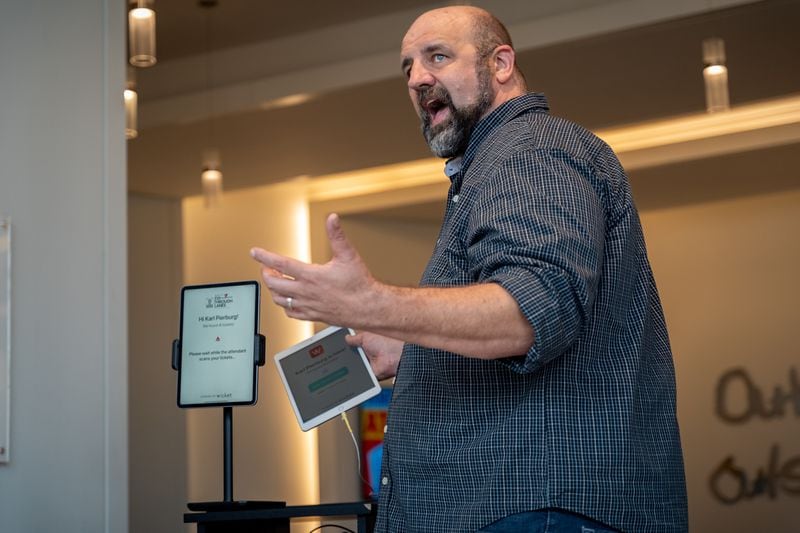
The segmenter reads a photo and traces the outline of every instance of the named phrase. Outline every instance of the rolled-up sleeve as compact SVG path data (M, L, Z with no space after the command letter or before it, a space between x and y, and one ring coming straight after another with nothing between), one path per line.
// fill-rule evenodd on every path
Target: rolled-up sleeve
M547 362L567 351L577 338L591 310L602 265L605 228L604 210L600 197L590 184L592 165L558 150L532 150L519 153L505 161L482 185L469 218L466 244L474 280L499 284L515 298L534 331L535 341L526 355L500 360L519 373L534 372Z

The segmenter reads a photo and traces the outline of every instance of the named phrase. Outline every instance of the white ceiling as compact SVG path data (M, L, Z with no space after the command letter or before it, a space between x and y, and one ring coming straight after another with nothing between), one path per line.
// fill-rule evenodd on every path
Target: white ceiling
M227 190L256 185L303 175L314 176L428 157L397 66L397 47L406 27L430 2L407 0L389 3L363 1L274 3L251 0L223 0L210 12L205 12L192 1L157 1L159 64L137 73L140 103L140 137L129 142L129 189L136 192L176 197L199 193L200 155L211 141L221 150ZM532 88L548 93L554 112L595 128L699 111L703 108L700 41L713 34L726 39L733 104L800 92L798 24L800 20L800 0L671 0L497 0L472 3L489 7L507 23L519 52L518 59ZM295 107L274 108L276 99L302 93L313 98Z

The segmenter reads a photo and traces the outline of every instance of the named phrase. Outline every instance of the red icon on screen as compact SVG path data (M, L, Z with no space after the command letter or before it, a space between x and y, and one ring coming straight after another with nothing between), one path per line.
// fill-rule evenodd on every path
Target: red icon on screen
M324 353L324 349L322 345L319 345L314 347L309 350L309 355L313 358L321 355Z

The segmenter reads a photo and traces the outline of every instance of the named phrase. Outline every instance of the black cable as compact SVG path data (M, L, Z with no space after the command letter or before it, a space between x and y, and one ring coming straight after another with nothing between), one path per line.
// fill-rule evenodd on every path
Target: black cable
M313 532L322 530L324 528L329 527L333 527L338 528L342 531L344 531L350 533L354 533L356 532L352 530L343 526L341 526L337 524L323 524L309 531L309 533L313 533Z

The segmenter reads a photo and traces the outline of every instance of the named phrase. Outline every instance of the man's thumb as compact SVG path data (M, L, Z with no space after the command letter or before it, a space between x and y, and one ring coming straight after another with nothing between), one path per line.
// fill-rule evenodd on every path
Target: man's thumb
M333 257L344 260L348 260L354 258L357 254L355 250L349 242L340 223L339 217L335 212L328 216L326 223L326 228L330 244Z

